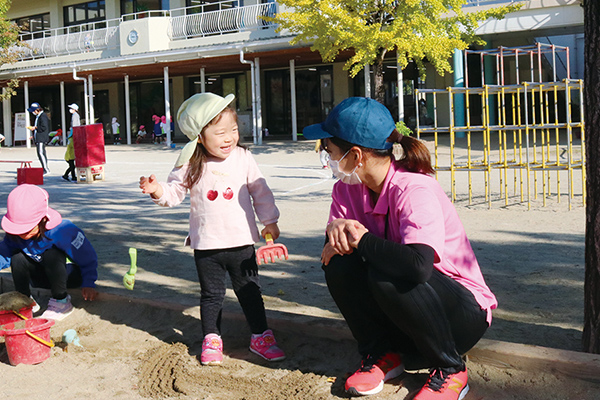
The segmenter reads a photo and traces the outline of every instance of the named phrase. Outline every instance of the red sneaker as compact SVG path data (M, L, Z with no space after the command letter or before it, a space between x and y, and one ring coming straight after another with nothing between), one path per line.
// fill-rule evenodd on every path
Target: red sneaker
M426 384L417 394L413 400L462 400L469 390L467 369L464 366L462 371L452 372L452 369L438 368L431 370L430 376Z
M388 353L383 356L378 358L368 356L362 363L361 368L347 379L345 385L345 391L353 395L370 395L378 393L383 389L384 382L396 378L404 371L404 367L398 354L394 353Z

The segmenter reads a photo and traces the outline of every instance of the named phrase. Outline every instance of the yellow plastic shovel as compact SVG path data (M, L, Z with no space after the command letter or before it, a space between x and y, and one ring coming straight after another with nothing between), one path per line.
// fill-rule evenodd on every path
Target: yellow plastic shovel
M129 248L129 252L131 263L129 271L124 275L123 280L123 284L125 288L129 290L133 290L135 282L135 275L137 271L137 250L134 248Z

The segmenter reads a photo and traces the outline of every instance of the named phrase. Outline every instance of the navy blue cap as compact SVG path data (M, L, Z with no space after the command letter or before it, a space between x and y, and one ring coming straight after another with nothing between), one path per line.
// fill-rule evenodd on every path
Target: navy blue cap
M31 113L38 109L42 108L39 103L34 102L34 103L30 104L32 105L26 110Z
M362 97L352 97L344 100L331 111L324 122L304 127L303 136L308 139L321 139L335 137L366 148L377 149L390 149L394 144L386 141L396 127L393 117L387 108L376 100Z

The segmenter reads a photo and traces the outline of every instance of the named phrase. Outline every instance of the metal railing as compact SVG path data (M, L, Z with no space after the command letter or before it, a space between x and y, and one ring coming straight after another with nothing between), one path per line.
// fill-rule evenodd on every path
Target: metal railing
M119 41L118 31L121 18L112 19L41 31L19 35L19 39L23 42L27 44L27 47L19 48L20 55L19 60L24 60L83 53L119 47Z
M19 53L19 61L66 55L75 54L119 48L119 28L121 22L145 18L166 17L170 19L168 33L171 40L177 40L261 29L276 25L261 18L266 16L273 17L277 11L277 3L258 4L239 7L239 1L223 1L201 5L170 10L158 10L126 14L118 18L35 32L20 35L19 39L27 46L14 49Z
M463 6L466 7L476 6L493 5L499 5L511 3L517 3L526 2L530 0L522 1L516 0L467 0L467 3Z
M273 17L277 11L277 3L268 3L237 7L237 1L224 1L216 3L210 3L202 5L171 10L171 18L169 32L170 38L174 40L215 35L261 29L275 24L264 20L260 17Z

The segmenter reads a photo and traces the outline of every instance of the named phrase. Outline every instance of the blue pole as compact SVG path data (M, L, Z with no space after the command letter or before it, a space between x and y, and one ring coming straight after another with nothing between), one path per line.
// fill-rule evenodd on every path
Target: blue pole
M456 87L464 87L464 60L462 51L458 49L455 49L453 56L454 79L453 86ZM456 94L454 97L454 126L465 126L465 94ZM465 132L457 132L455 136L460 138L465 137Z

